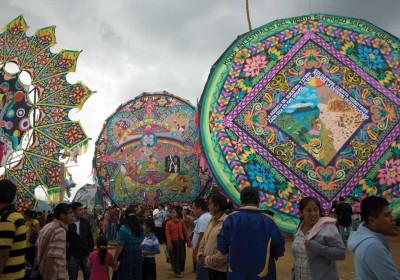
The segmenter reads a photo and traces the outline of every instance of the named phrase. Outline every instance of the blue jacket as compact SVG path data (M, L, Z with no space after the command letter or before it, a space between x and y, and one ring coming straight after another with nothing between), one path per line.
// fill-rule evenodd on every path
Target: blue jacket
M266 213L262 212L259 208L250 206L243 207L235 211L228 215L217 238L218 244L218 251L224 254L229 254L227 268L227 279L232 280L241 280L276 279L276 272L275 261L278 257L283 256L285 248L284 249L285 242L278 228L271 217Z
M358 231L352 231L348 241L348 246L349 250L355 253L354 257L356 278L358 280L396 280L400 279L397 273L386 238L382 234L372 231L362 224Z

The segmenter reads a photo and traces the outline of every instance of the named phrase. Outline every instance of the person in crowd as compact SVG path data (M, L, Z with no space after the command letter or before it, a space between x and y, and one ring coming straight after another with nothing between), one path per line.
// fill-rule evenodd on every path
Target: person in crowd
M8 180L0 180L0 279L23 279L25 272L25 258L26 236L26 228L23 216L17 211L12 203L14 201L16 194L16 187L14 183Z
M26 228L26 245L25 258L28 264L32 267L33 267L36 254L36 251L35 246L40 229L40 225L39 221L35 218L35 212L29 209L28 209L24 211L25 224ZM43 212L38 212L41 213Z
M73 212L71 206L65 203L59 203L54 209L54 220L44 226L42 230L40 231L36 245L37 254L36 255L35 265L38 265L42 279L45 280L66 279L67 278L65 266L66 260L66 235L67 225L71 223L73 218Z
M338 260L344 260L346 256L346 249L337 228L335 219L330 217L322 217L323 211L319 201L313 197L305 197L299 201L299 209L301 221L297 229L294 234L294 239L292 249L294 260L294 264L293 279L310 280L318 279L331 280L340 280L336 262Z
M109 267L114 267L114 260L112 254L107 250L108 244L107 239L103 236L99 236L96 240L97 251L92 252L88 258L87 266L91 268L91 273L90 280L109 280Z
M196 220L193 214L191 207L187 207L189 208L183 209L183 221L184 221L188 231L188 235L193 244L193 241L194 232L195 224ZM195 273L196 273L197 260L196 262L193 257L193 268L192 272Z
M357 231L360 223L361 221L361 217L360 213L361 209L360 210L361 204L361 203L353 198L350 199L351 203L352 211L351 220L352 218L351 229L353 231Z
M140 223L138 218L133 208L128 208L125 212L125 224L121 226L114 255L114 262L119 263L117 271L117 279L120 280L129 279L138 280L142 280L142 254L140 246L144 239L145 235L145 231Z
M90 223L92 230L93 236L95 233L96 235L98 231L98 227L97 216L98 216L97 211L96 209L93 209L91 214L89 215L90 219Z
M156 209L154 209L153 213L153 217L155 224L155 234L160 244L164 244L165 242L164 238L163 240L164 235L162 231L163 231L163 224L164 212L163 205L161 204L159 204Z
M84 206L86 207L83 207L83 218L87 220L88 221L90 221L89 212L88 207Z
M227 279L237 280L268 279L276 279L276 272L275 261L284 254L285 248L285 241L281 234L272 217L259 209L259 204L260 200L258 190L252 187L244 187L240 193L240 199L242 207L232 213L225 219L220 232L217 238L218 245L217 250L224 255L229 254L227 268Z
M209 280L226 280L226 271L227 259L228 255L223 255L218 253L217 246L217 237L227 216L226 211L230 208L230 204L226 198L220 194L215 194L210 197L209 202L209 210L212 217L208 225L200 244L197 255L199 260L203 266L208 268Z
M195 224L193 238L193 261L196 262L196 280L208 280L208 271L207 267L203 266L201 262L197 258L198 251L200 244L202 240L208 224L211 218L210 212L207 212L207 204L204 198L198 198L192 203L193 215L197 219Z
M110 212L109 216L110 228L110 240L116 240L117 236L117 232L118 214L118 210L117 212L118 206L116 205L114 205Z
M119 233L121 226L124 225L125 221L125 208L123 208L119 216L118 223L118 233Z
M68 273L71 280L77 280L79 267L81 268L85 280L89 280L90 278L91 269L87 265L87 260L90 254L94 248L94 242L92 230L89 221L83 218L84 213L84 209L83 205L79 202L73 202L71 205L74 215L73 222L68 226L67 239L68 244L69 242L68 253Z
M46 223L45 223L46 225L50 223L55 219L54 214L55 213L48 213L46 219Z
M156 275L156 266L155 255L160 253L160 248L158 240L154 233L155 227L154 222L152 218L148 218L144 220L143 226L146 232L146 235L142 243L143 265L142 264L143 271L143 275L142 280L156 280L157 276Z
M40 228L44 227L44 226L46 222L46 213L45 211L41 212L43 211L37 211L36 215L37 217L38 223L39 221Z
M361 203L361 215L364 222L360 226L358 230L351 232L348 242L348 247L350 251L354 252L355 274L357 280L399 280L400 278L393 260L390 250L388 242L385 235L395 235L395 222L388 201L383 198L375 196L371 196L364 199Z
M106 209L102 218L103 222L103 226L105 237L108 239L106 240L110 240L111 232L111 225L109 220L110 216L109 211L110 210Z
M178 211L175 207L171 211L170 218L166 225L166 235L167 245L170 253L171 263L174 272L178 278L183 278L181 272L183 272L185 267L186 253L185 240L189 248L193 247L188 236L187 229L184 222L178 218Z
M152 212L150 208L146 208L144 211L143 217L143 221L146 219L152 219Z
M350 233L352 220L351 215L352 217L352 208L350 204L345 201L344 197L340 197L339 199L339 203L336 205L335 209L335 213L337 217L337 221L340 233L343 241L347 240L346 235L348 236Z

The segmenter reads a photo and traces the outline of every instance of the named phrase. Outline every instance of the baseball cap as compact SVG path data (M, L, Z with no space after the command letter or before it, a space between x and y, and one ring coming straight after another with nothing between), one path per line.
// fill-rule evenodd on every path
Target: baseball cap
M257 189L252 187L246 187L242 189L240 193L240 200L247 200L252 199L250 200L255 200L259 201L259 194Z

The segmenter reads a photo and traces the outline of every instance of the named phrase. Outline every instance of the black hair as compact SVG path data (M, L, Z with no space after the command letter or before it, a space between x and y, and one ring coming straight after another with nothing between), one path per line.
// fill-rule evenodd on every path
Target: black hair
M212 195L209 200L215 205L219 207L219 208L222 212L226 212L227 210L232 208L232 203L227 198L222 195L218 193Z
M47 224L53 221L54 219L54 214L53 213L49 213L46 218L46 224Z
M0 181L0 203L4 203L11 204L13 201L16 195L16 186L12 181L5 179L1 180Z
M71 205L73 212L76 212L78 208L83 206L83 204L79 202L72 202Z
M61 214L67 215L68 211L72 208L70 204L63 203L59 203L54 209L54 217L59 220Z
M320 217L324 216L324 212L323 208L322 208L319 200L314 197L310 196L309 196L301 199L298 205L299 207L299 212L303 212L304 208L305 209L309 202L315 202L318 208L320 213Z
M101 235L96 240L96 245L99 251L99 254L100 262L103 266L104 265L106 261L107 250L108 242L107 238Z
M137 217L134 209L130 208L128 208L125 212L125 219L124 223L126 227L127 227L138 237L140 236L142 231L142 227Z
M344 197L340 197L339 200L340 202L345 201Z
M146 226L146 228L149 228L151 232L155 232L155 224L153 219L147 218L145 220L144 218L143 224L147 225Z
M369 222L369 217L378 217L382 211L384 207L389 206L389 202L385 199L380 197L375 196L371 196L366 198L361 202L361 216L364 221L368 226Z
M193 201L193 203L196 207L197 208L201 208L205 213L207 210L207 203L205 199L201 198L197 198L197 199Z
M29 209L28 209L24 211L24 214L30 218L32 219L35 218L35 212L33 210Z
M259 204L260 202L259 198L258 198L254 196L249 196L251 197L241 198L240 201L242 205L247 204Z

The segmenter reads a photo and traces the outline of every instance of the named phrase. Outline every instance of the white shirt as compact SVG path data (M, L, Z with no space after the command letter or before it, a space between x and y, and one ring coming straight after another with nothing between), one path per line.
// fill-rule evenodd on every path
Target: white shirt
M193 248L196 248L198 241L200 233L204 233L205 232L211 217L210 213L206 212L205 212L196 220L193 238L192 242L193 244Z
M79 236L80 234L80 220L76 220L78 221L74 221L74 223L76 226L76 232Z
M153 210L153 216L154 218L157 214L157 218L154 220L156 228L157 227L162 227L163 215L163 211L161 211L157 208Z

